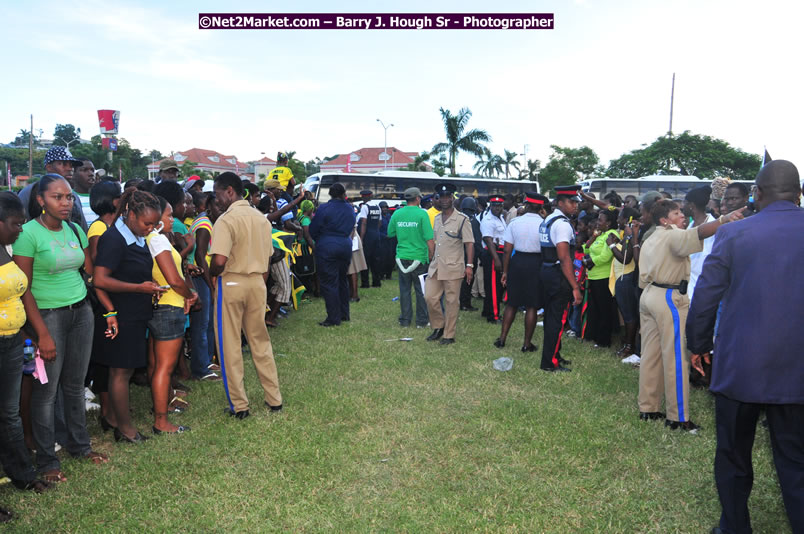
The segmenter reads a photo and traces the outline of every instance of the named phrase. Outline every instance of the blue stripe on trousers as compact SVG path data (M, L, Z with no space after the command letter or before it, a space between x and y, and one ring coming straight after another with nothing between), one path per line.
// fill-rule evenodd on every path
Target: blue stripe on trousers
M674 334L674 345L676 376L676 397L680 422L685 422L683 387L683 373L681 344L680 319L678 311L672 300L672 293L673 289L666 289L666 301L671 312L673 320Z
M222 375L224 389L231 412L234 412L234 407L231 401L228 385L224 355L223 333L222 312L222 296L223 290L222 281L222 277L218 275L218 288L215 314L215 318L218 328L217 334L220 364Z

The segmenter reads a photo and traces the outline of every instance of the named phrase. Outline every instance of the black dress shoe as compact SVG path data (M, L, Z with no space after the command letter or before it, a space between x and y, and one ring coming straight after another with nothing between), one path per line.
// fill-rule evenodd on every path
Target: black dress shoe
M548 372L571 372L571 369L565 367L558 365L560 366L548 368L541 368L541 370Z
M528 352L535 352L539 349L538 348L537 346L531 343L528 347L524 346L521 348L521 352L525 353ZM559 359L559 363L565 363L560 360Z
M271 412L278 412L283 410L283 405L281 404L277 406L271 406L266 400L265 405L265 406L270 409Z
M324 321L317 323L321 326L326 327L335 326L339 326L339 324L338 323L334 323L324 320L326 321Z
M460 309L462 311L477 311L478 308L474 307L470 305L471 306L461 306Z
M227 408L225 411L228 415L236 418L237 419L242 420L250 416L249 410L247 410L239 411L235 412Z
M455 343L455 339L453 338L443 338L438 342L442 345L446 345Z
M103 432L106 432L110 430L113 430L117 427L115 427L109 423L107 419L103 416L101 415L99 418L99 422Z
M560 356L558 356L557 359L559 365L563 365L567 366L572 364L572 362L563 358Z
M640 420L645 421L662 419L666 417L665 413L659 412L640 412L639 417Z
M680 429L691 434L696 434L700 431L700 427L691 421L682 422L669 420L665 419L665 427L668 427L672 430Z
M116 442L122 441L128 443L141 443L147 440L148 438L137 431L134 437L130 438L124 434L116 427L114 430L114 438Z
M505 347L505 342L500 339L502 338L497 338L493 343L494 346L501 349Z
M430 336L426 337L427 341L435 341L441 338L443 334L443 328L438 328L440 329L434 329Z

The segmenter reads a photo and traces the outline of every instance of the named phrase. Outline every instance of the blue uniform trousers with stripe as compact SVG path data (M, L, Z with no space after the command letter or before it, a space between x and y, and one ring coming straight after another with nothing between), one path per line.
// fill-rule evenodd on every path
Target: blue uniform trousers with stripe
M640 299L640 312L642 343L640 367L638 403L640 412L659 412L663 394L665 398L666 417L669 421L689 421L689 362L686 352L685 326L689 305L689 298L676 290L666 289L650 285L644 290Z

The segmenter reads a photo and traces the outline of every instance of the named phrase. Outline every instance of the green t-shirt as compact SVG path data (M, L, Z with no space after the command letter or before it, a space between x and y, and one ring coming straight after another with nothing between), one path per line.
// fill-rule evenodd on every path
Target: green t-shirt
M88 248L88 241L84 232L77 224L73 226L78 234L78 238L68 223L62 222L62 231L50 231L34 219L23 225L23 231L13 246L13 254L33 258L33 279L31 283L31 290L39 309L58 308L78 302L87 296L86 286L79 271L85 260L84 249Z
M183 235L189 234L189 231L186 225L180 220L178 218L174 217L172 232L176 234ZM187 262L190 264L195 264L195 253L196 247L194 244L193 248L187 258Z
M425 264L429 262L429 255L427 241L431 240L434 236L428 213L418 206L405 206L394 212L388 225L388 237L397 237L397 258L407 260L417 260Z

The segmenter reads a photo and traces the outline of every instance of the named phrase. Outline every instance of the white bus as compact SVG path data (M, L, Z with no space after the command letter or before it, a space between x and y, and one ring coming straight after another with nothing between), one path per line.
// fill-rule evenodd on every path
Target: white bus
M453 183L457 188L457 194L464 194L475 197L496 194L504 195L510 193L523 196L525 192L539 192L539 183L530 181L484 179L486 178L442 177L432 172L400 171L381 171L376 173L319 172L308 177L304 184L305 190L312 192L315 199L321 203L329 201L328 187L339 181L345 188L349 199L359 198L360 190L371 190L375 199L385 200L391 205L400 204L404 197L404 191L411 187L418 187L424 195L432 194L436 185L443 182Z
M593 193L600 199L609 192L614 191L623 198L627 195L634 195L638 197L647 192L654 191L666 191L671 194L674 199L683 198L690 190L703 185L711 185L711 181L698 178L694 176L681 176L652 175L633 179L621 178L612 178L590 179L580 182L583 191ZM745 184L750 188L754 181L736 181Z

